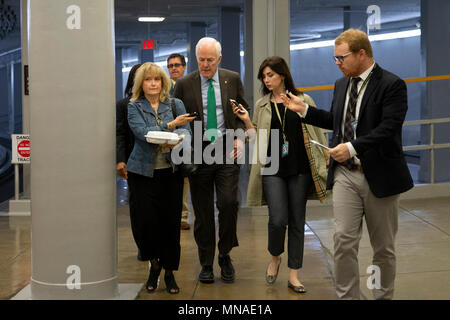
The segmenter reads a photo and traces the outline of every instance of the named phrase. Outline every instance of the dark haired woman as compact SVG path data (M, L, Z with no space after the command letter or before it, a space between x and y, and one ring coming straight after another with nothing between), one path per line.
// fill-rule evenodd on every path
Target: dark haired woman
M116 171L119 176L124 179L128 179L127 165L126 164L134 145L134 136L128 124L128 104L132 95L132 89L134 82L134 78L136 71L142 64L136 64L131 68L124 93L126 97L116 102ZM143 261L139 249L138 250L138 260ZM130 188L128 188L128 198L130 199L132 195L131 194ZM129 211L133 210L133 206L129 205Z
M116 103L116 163L117 161L116 170L118 175L127 180L127 172L126 163L130 155L134 145L134 137L128 123L128 104L132 95L132 90L134 82L135 71L142 65L140 64L135 64L130 71L125 90L125 97Z
M327 197L326 186L326 163L329 156L327 152L312 145L310 141L315 140L324 145L328 144L321 129L303 123L300 116L283 105L280 95L289 92L300 97L311 106L315 105L312 98L300 92L296 89L288 66L283 58L275 56L264 59L259 69L258 78L262 83L262 92L264 96L255 103L252 122L247 111L241 112L235 107L234 112L246 125L247 130L252 131L257 130L252 139L255 144L251 171L247 195L247 206L259 206L267 202L269 210L268 237L268 250L272 257L266 272L266 280L270 285L275 282L281 262L281 255L284 251L286 229L288 225L288 266L290 270L289 276L288 287L297 293L305 293L306 289L298 278L298 271L302 266L303 260L305 213L307 199L318 199L323 200ZM270 164L265 163L270 158ZM278 166L278 170L272 170Z

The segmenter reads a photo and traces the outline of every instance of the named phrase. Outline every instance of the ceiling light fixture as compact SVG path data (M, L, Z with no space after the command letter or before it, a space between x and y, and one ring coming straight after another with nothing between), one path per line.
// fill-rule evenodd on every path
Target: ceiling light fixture
M165 61L152 62L155 64L161 67L162 68L167 68L167 61L163 60ZM131 71L132 67L130 66L128 67L124 67L122 68L122 72L127 72ZM135 62L139 61L136 59L135 60L123 61L127 63ZM185 59L186 63L188 63L188 59L186 56Z
M290 49L291 51L308 49L313 48L326 47L330 46L334 46L334 44L335 40L330 40L326 41L320 41L310 42L298 44L290 45Z
M395 39L405 38L419 36L421 35L421 29L413 29L415 30L410 30L406 31L389 33L373 35L369 36L369 40L372 41L388 40Z
M370 35L369 38L370 41L377 41L397 39L404 38L419 36L421 35L421 29L415 29L413 30L403 31L399 32L387 33L374 35ZM330 40L326 41L309 42L297 44L290 45L290 51L303 50L313 48L326 47L330 46L334 46L335 40Z
M138 20L140 22L161 22L165 20L165 17L139 17Z

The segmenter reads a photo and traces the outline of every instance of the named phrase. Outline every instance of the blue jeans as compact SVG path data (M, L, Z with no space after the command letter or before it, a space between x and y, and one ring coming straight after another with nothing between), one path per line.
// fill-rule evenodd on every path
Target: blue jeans
M268 250L272 256L278 256L284 252L284 248L286 228L288 225L288 267L292 269L297 269L302 268L304 244L304 234L305 216L307 197L307 192L312 182L312 178L310 174L298 174L300 175L286 177L270 176L262 176L264 194L269 208L268 239Z

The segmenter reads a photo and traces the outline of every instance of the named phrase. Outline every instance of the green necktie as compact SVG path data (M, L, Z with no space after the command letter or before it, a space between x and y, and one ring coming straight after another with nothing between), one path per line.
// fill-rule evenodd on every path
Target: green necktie
M218 134L217 133L217 123L216 104L215 93L214 88L212 83L214 79L208 79L209 83L207 99L207 104L208 108L207 113L207 130L214 130L207 133L207 138L213 143L216 139Z

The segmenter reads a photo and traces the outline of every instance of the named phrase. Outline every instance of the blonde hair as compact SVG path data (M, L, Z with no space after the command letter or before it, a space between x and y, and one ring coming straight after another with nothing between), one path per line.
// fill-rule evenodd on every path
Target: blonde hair
M169 97L169 92L171 87L171 83L169 78L162 68L155 64L151 62L147 62L142 65L136 72L134 80L134 84L132 90L132 96L129 101L134 101L144 95L142 88L142 84L145 77L148 72L154 76L157 76L161 78L161 90L159 98L161 102L166 102Z
M371 58L373 57L373 53L370 41L366 33L363 31L356 29L348 29L340 34L335 40L335 44L338 45L345 43L347 43L351 52L356 54L359 50L364 49L368 57Z

